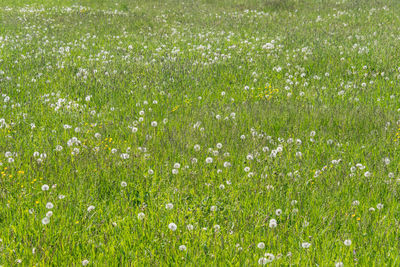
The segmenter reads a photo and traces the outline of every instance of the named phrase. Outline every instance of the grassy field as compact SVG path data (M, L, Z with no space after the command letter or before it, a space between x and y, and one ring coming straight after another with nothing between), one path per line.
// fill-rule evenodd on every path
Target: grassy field
M1 0L0 8L0 266L197 266L400 266L400 151L400 2L396 0L377 1L357 0L167 0L163 1L93 0Z

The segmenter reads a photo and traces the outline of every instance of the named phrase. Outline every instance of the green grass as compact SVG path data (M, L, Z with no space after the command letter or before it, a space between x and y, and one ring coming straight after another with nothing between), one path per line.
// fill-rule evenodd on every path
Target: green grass
M400 52L400 2L394 0L382 1L240 0L202 1L48 0L13 1L3 0L0 7L0 266L81 266L86 259L91 266L257 266L267 252L275 256L270 266L349 266L396 266L400 264L399 248L400 114L399 98L400 64L397 59ZM176 232L168 229L171 222L177 226ZM351 240L351 246L345 246L345 240ZM172 209L165 208L168 203L174 204ZM271 227L274 218L278 226ZM47 216L49 224L42 223Z

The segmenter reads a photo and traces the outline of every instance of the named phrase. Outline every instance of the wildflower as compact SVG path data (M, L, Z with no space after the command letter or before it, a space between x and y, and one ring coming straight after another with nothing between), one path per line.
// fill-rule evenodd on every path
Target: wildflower
M170 223L168 226L169 229L173 231L176 231L177 229L177 225L174 223Z
M384 159L384 163L387 165L391 164L390 163L390 159L387 157L385 158Z
M277 221L275 219L271 219L269 222L269 227L272 228L276 228L277 226Z
M266 258L268 263L272 262L275 258L275 256L273 254L269 253L265 253L264 255Z
M348 239L344 241L344 245L346 246L350 246L352 244L351 240Z
M122 187L126 187L127 185L128 184L124 181L122 181L121 184Z
M187 249L185 245L180 245L179 248L180 251L186 251L186 249Z
M121 159L128 159L129 158L129 154L125 153L123 153L120 155Z
M257 247L260 249L264 249L265 247L265 243L261 242L257 244Z
M50 221L51 220L47 217L44 217L42 220L42 224L47 225Z
M93 206L89 206L87 209L88 213L89 212L95 209L95 207Z
M169 203L165 205L165 207L168 211L169 210L173 209L174 205L171 203Z
M304 242L301 244L302 248L308 249L311 245L311 244L307 242Z
M258 260L258 264L261 265L266 265L268 263L272 262L275 258L275 256L274 255L270 253L266 253L264 256L266 257L262 257Z
M145 214L141 212L141 214L140 212L137 216L139 220L143 220L145 218Z
M45 184L41 187L42 191L48 191L49 190L49 186L46 184Z
M174 166L175 169L179 169L181 165L179 163L175 163Z
M264 265L267 264L267 259L265 257L261 257L258 261L259 266L260 265Z
M82 266L87 266L89 263L89 261L85 259L85 260L82 261Z

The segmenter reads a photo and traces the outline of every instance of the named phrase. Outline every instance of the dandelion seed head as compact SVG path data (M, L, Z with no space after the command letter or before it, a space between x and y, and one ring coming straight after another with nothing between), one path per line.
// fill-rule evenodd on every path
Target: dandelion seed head
M272 228L276 228L277 226L277 221L275 219L271 219L269 222L269 227Z
M44 217L42 220L42 224L47 225L50 221L51 220L47 217Z
M48 191L49 190L49 186L47 184L43 184L45 185L42 185L41 189L43 190L41 191Z
M176 231L177 229L177 225L174 223L170 223L168 226L168 228L172 231Z
M92 206L92 205L88 207L87 210L89 212L95 209L95 206Z

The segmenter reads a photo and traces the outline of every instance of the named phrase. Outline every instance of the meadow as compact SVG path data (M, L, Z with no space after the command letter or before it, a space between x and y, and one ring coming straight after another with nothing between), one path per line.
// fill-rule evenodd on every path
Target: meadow
M400 2L396 0L135 0L1 0L0 8L0 266L272 266L400 266L400 232L400 153Z

